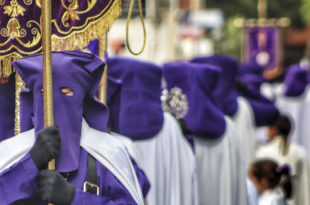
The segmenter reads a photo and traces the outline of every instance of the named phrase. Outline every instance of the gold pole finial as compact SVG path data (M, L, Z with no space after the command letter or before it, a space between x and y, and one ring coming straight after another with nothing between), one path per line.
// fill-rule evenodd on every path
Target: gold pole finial
M266 18L267 16L267 0L258 0L258 7L257 5L258 13L258 18L261 19Z

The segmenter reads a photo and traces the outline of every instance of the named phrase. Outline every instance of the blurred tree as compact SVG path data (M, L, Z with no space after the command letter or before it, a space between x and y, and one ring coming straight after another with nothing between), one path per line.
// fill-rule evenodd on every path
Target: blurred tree
M310 0L268 0L267 15L268 18L277 18L286 17L290 18L292 22L291 26L297 28L302 28L306 26L306 24L310 19ZM222 9L227 19L233 17L237 16L241 16L245 18L257 18L257 1L249 0L205 0L205 4L206 8L218 8Z
M304 21L309 23L310 21L310 1L308 0L301 0L302 2L300 9L300 12L302 16Z

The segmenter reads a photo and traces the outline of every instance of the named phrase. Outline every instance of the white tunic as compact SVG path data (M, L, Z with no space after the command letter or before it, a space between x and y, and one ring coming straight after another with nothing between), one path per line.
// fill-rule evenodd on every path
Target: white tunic
M235 123L235 127L239 134L236 137L232 142L235 148L233 149L238 151L237 156L239 156L235 161L236 163L232 165L236 166L235 170L237 170L236 176L238 176L236 183L236 188L238 191L236 200L236 204L241 205L248 205L248 190L246 181L247 175L247 170L249 165L254 158L255 154L255 148L256 144L254 114L250 105L243 97L238 97L238 109L236 113L233 118L233 122Z
M259 197L259 201L258 205L287 205L287 204L281 194L279 190L277 189L273 190L267 190L262 193Z
M236 148L236 140L239 139L235 126L231 119L225 117L226 123L226 128L225 132L221 138L214 140L203 139L199 137L195 137L195 152L197 164L198 176L200 205L235 205L239 190L238 189L238 180L243 173L242 173L238 163L240 162L240 152Z
M248 196L248 204L251 205L258 205L258 196L256 188L252 181L249 179L247 179Z
M108 134L94 129L88 126L87 122L83 119L82 125L82 129L80 145L97 160L107 168L121 182L131 195L138 205L143 205L144 203L141 188L127 150L124 144L120 141ZM34 129L28 131L6 140L0 143L0 172L11 166L28 153L35 142L35 138Z
M241 148L243 160L244 160L246 170L255 157L256 139L256 135L255 120L253 111L250 104L247 101L247 100L242 97L238 97L238 108L237 112L233 118L233 120L235 123L236 127L240 134L238 135L240 138L239 140Z
M150 190L147 196L148 205L197 205L198 203L197 187L196 164L194 155L191 147L183 135L178 123L174 117L167 113L164 113L164 122L162 130L157 135L150 139L144 140L133 141L136 151L138 159L136 159L139 166L143 169L151 184ZM113 133L120 138L119 134Z
M257 158L270 158L274 160L280 164L280 165L284 164L288 164L291 166L292 172L291 174L296 177L294 185L294 193L292 201L290 204L295 205L303 205L310 204L310 174L309 161L306 154L305 149L300 146L293 143L290 144L289 150L287 155L283 156L280 151L283 143L281 137L277 137L268 144L260 147L256 154Z

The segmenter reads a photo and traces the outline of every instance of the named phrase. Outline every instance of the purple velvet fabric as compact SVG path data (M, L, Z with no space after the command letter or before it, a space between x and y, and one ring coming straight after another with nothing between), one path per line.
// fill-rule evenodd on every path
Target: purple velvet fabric
M308 70L302 69L300 68L299 64L295 64L297 65L292 65L289 69L287 74L284 80L285 89L284 94L286 96L292 97L296 97L301 95L303 94L308 83L307 81L308 75Z
M115 117L119 119L118 126L119 130L114 130L121 134L129 137L134 140L142 140L151 138L157 135L163 126L163 112L160 99L161 95L161 82L162 72L161 68L151 63L136 60L127 58L115 57L108 60L108 75L113 78L120 79L122 82L120 105L119 115L116 113L110 113ZM114 124L118 122L114 120Z
M108 126L110 130L117 132L119 132L119 120L120 110L121 98L122 84L121 80L115 79L110 76L108 76L107 95L107 105L109 109L109 124Z
M97 174L100 190L100 197L93 194L83 192L83 184L87 177L87 152L80 147L79 166L77 170L68 174L63 174L64 177L67 178L68 182L72 184L76 187L75 196L72 205L97 204L108 204L112 205L121 204L126 204L135 205L135 202L125 187L121 186L117 178L106 168L97 161ZM7 205L12 203L25 205L26 204L41 205L46 204L41 201L38 195L38 190L36 184L36 178L38 171L29 154L27 154L19 163L15 164L12 168L8 169L0 174L0 205ZM142 183L142 188L147 191L148 185Z
M93 54L97 56L99 56L99 40L92 40L94 41L90 41L89 45L87 47L88 50Z
M0 84L0 141L7 139L14 136L14 132L15 112L15 75L11 75L9 79L9 82L5 84Z
M102 131L107 126L108 110L105 105L94 98L94 94L97 89L100 78L104 68L104 63L99 59L93 55L79 52L56 52L52 54L53 64L53 84L54 106L54 116L55 124L59 125L62 138L62 145L60 154L56 161L56 169L62 172L68 172L76 170L79 165L80 142L82 115L92 128L100 127ZM42 85L42 55L33 55L14 62L13 65L21 76L32 93L33 106L28 108L33 110L32 121L36 132L40 131L43 127L43 97L41 93ZM61 91L62 87L67 87L73 90L74 96L66 96ZM27 106L31 105L31 102L27 103L23 102L23 110L28 110ZM21 118L29 117L28 113L24 117L23 112Z
M212 92L215 88L220 75L220 69L211 65L182 62L177 63L166 63L163 68L164 77L167 83L167 86L169 90L175 87L180 88L187 97L188 103L188 112L184 118L188 129L195 135L210 139L215 139L221 137L225 131L226 125L223 113L217 106L212 94Z
M264 80L263 75L264 68L261 66L253 64L248 63L240 65L239 70L239 79L245 83L252 88L258 90L260 90L260 86L265 82L265 78Z
M237 93L234 86L238 71L238 64L237 60L228 56L215 54L217 55L202 57L196 57L190 61L196 63L208 64L216 66L220 68L222 72L221 73L219 81L215 89L212 93L215 99L217 104L221 107L225 115L233 116L236 112L238 108Z
M256 127L272 125L275 123L279 116L279 111L275 105L274 102L265 97L261 94L259 90L254 89L250 87L248 87L246 91L240 92L239 95L243 96L250 104L254 113Z

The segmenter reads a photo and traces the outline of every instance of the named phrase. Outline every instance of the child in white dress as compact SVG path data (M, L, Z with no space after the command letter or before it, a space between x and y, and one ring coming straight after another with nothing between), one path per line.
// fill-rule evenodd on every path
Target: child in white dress
M249 169L249 176L256 188L259 195L258 201L258 205L287 205L286 200L292 197L292 184L290 174L290 169L287 165L279 167L277 163L271 160L267 159L264 159L253 162Z

